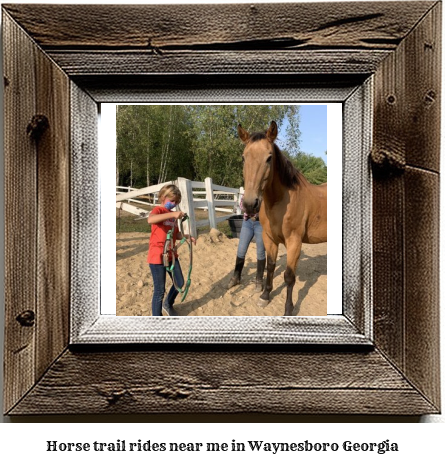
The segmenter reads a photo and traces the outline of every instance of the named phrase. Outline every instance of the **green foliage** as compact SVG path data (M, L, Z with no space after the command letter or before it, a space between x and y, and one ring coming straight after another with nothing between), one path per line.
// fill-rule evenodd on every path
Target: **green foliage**
M189 138L190 129L185 106L140 105L142 106L125 105L117 107L117 167L117 184L134 187L142 187L175 179L179 176L187 177L193 180L194 174L193 165L192 142Z
M251 105L210 105L206 106L190 106L190 114L194 135L193 139L194 163L197 179L201 181L210 176L216 184L237 187L243 185L242 170L242 155L243 146L238 137L237 127L240 122L247 131L266 129L273 119L280 125L288 111L289 106Z
M210 176L216 184L237 187L243 185L241 155L244 148L237 135L237 127L240 122L248 132L266 129L273 119L280 126L286 118L289 123L287 133L287 146L291 154L298 149L300 133L298 128L299 120L299 107L287 105L121 105L117 107L117 145L116 184L126 186L141 187L183 177L195 180L203 180Z
M214 106L196 106L190 107L190 118L192 122L194 160L193 161L196 174L196 180L202 181L207 177L211 177L215 183L225 185L231 180L232 183L239 183L239 175L242 171L239 143L236 134L233 129L234 121L232 107L225 105L216 105Z
M300 120L299 110L299 106L291 106L288 111L287 118L288 122L288 126L286 130L287 138L287 142L283 148L288 152L291 157L296 157L299 152L299 143L301 135L301 132L299 128Z
M323 159L303 152L299 152L296 157L292 157L291 160L294 166L305 176L307 180L313 184L321 184L327 182L327 167Z

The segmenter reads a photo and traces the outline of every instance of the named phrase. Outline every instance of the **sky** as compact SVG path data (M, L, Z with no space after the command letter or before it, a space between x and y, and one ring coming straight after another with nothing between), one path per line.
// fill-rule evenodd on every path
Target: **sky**
M327 105L300 105L300 125L301 137L300 150L306 153L322 158L327 163L327 158L325 154L327 150Z
M327 105L301 104L300 107L300 125L299 127L301 132L300 143L300 150L306 153L323 159L327 164L327 158L325 154L327 150ZM281 137L283 138L287 125L285 120L284 126L280 132Z

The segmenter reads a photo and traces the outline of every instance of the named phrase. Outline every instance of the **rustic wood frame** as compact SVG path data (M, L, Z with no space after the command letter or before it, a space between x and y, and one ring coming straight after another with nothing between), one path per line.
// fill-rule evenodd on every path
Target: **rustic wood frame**
M440 412L438 278L441 31L441 2L411 2L366 3L148 6L120 5L3 5L5 121L5 220L6 256L5 279L5 367L4 412L10 415L72 413L317 413L423 414ZM70 297L77 283L70 283L72 227L81 219L82 211L70 209L71 182L70 159L73 150L89 164L88 155L95 140L94 127L78 124L84 142L73 148L73 120L82 116L70 113L75 103L86 111L98 102L115 101L117 96L138 96L170 87L170 99L201 87L217 90L228 86L240 92L250 87L339 87L358 85L373 77L372 165L373 169L373 301L371 345L223 345L70 345ZM367 324L359 320L354 323L358 329ZM24 196L17 186L24 185Z

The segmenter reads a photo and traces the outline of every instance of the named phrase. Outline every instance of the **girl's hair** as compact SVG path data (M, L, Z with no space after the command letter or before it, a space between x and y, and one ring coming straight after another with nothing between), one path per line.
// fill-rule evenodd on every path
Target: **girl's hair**
M182 197L179 189L176 185L172 184L167 185L163 186L159 192L158 197L159 199L166 198L177 198L179 203L180 202Z

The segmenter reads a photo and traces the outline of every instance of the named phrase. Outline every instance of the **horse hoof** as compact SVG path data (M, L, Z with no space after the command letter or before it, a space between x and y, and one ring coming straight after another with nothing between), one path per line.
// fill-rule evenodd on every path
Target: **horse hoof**
M269 300L265 300L261 298L259 298L258 302L258 306L263 308L267 306L269 304Z

